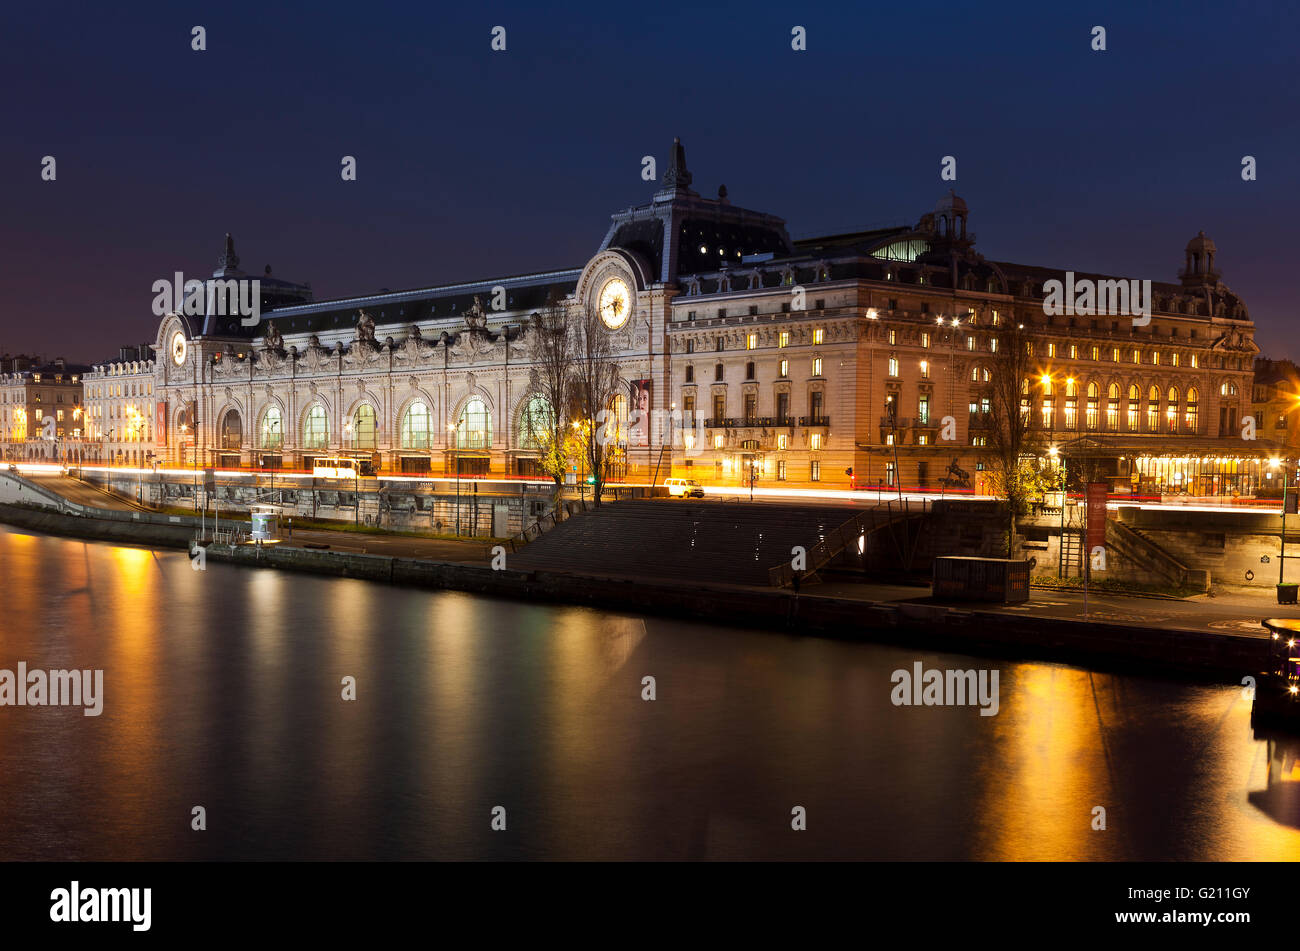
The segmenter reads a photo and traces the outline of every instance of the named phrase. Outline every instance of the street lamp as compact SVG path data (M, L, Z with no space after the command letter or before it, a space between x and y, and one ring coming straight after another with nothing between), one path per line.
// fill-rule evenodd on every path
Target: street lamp
M456 496L456 537L460 536L460 492L459 485L460 467L459 454L457 450L455 434L457 429L456 424L448 422L447 426L448 430L448 441L454 462L455 470Z

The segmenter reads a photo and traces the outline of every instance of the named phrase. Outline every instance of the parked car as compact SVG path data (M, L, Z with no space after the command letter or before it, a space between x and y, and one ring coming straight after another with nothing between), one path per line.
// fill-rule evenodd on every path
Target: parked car
M695 480L676 478L665 479L665 485L668 489L670 496L676 498L692 497L697 498L703 498L705 494L701 485Z

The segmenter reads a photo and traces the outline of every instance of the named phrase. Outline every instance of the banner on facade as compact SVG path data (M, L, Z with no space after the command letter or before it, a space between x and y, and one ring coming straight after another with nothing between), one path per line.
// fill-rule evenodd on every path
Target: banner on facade
M167 405L166 401L158 401L156 404L155 426L156 446L162 448L166 446L167 442Z
M649 431L652 401L652 381L648 379L631 381L631 405L632 409L629 421L629 433L628 442L630 446L645 447L649 445Z
M1107 509L1108 483L1100 482L1089 482L1086 487L1087 521L1087 547L1089 554L1097 547L1105 547Z

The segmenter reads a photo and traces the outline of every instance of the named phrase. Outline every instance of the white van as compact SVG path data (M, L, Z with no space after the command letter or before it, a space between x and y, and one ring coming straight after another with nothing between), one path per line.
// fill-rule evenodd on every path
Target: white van
M703 498L705 494L701 485L695 480L676 478L671 478L664 481L671 497L678 498L690 497Z

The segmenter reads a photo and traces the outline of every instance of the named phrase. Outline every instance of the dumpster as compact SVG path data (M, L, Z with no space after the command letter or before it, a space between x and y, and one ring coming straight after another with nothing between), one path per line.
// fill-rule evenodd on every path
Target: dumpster
M986 601L1002 603L1020 603L1028 600L1030 563L1026 560L989 558L966 556L944 556L933 559L932 596L940 599Z

